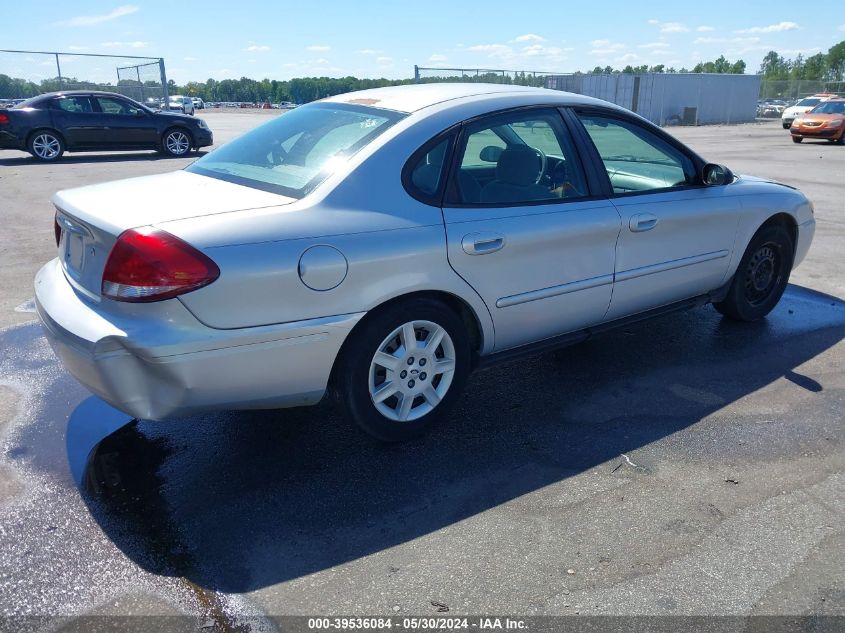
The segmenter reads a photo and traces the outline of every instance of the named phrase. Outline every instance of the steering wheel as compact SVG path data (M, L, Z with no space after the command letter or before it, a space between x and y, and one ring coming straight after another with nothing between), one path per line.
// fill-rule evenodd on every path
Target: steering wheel
M535 152L540 160L541 167L538 175L534 183L538 185L546 174L548 163L547 158L544 152L537 148L531 147L530 149Z

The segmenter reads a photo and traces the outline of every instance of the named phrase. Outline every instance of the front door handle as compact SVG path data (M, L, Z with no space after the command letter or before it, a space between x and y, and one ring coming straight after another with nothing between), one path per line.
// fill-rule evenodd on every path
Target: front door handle
M629 227L632 232L641 232L653 229L658 224L658 217L650 213L644 213L632 216L629 223Z
M505 239L503 235L492 233L473 233L463 237L461 244L463 251L470 255L482 255L492 253L502 249L505 243Z

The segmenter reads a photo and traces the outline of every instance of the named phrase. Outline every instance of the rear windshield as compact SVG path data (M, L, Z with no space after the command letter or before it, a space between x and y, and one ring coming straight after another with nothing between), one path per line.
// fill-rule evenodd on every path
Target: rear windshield
M187 171L297 198L303 198L345 161L406 115L400 113L374 108L332 103L314 103L290 111L211 152L187 168Z
M833 114L845 114L845 101L831 101L820 104L812 110L812 113Z
M42 95L39 95L25 100L14 105L13 109L33 108L44 105L45 100Z
M820 103L821 99L815 98L808 98L802 100L798 102L797 106L814 106Z

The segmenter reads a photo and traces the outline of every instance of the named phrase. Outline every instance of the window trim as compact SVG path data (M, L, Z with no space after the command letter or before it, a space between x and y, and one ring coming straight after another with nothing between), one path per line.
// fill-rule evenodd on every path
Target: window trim
M611 109L593 106L569 106L572 124L578 127L583 135L585 142L585 152L590 154L592 163L598 170L608 198L620 198L701 189L708 186L700 179L706 161L663 129L644 119ZM594 143L580 119L581 114L600 116L613 120L617 120L640 129L655 136L686 157L692 162L695 173L695 183L679 186L658 188L639 191L621 192L614 191L602 159Z
M561 113L559 104L530 104L532 105L506 108L489 112L464 120L460 125L460 131L454 146L442 203L442 208L474 209L516 208L578 203L604 198L604 192L595 191L577 141ZM459 167L459 158L465 153L468 136L468 127L485 119L493 119L510 114L529 113L535 110L541 110L558 117L559 132L567 136L575 154L572 157L580 168L588 191L586 196L575 198L555 198L518 202L486 203L469 203L461 202L458 196L456 171Z

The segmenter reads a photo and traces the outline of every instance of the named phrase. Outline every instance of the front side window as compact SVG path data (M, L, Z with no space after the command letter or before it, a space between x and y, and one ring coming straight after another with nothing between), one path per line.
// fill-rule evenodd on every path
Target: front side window
M102 112L106 114L133 115L142 111L140 107L135 106L126 101L114 98L106 97L96 97L97 101Z
M509 113L480 120L466 126L463 136L463 150L458 163L455 181L458 200L460 204L499 205L513 205L582 197L588 194L584 177L573 146L563 126L559 112L552 110L532 110Z
M618 194L680 187L696 184L695 165L689 157L656 135L634 123L600 115L588 114L577 114L580 120L594 144L603 163L614 192Z
M405 116L401 113L369 107L330 103L315 103L295 109L280 116L206 155L186 169L191 172L297 198L305 196L347 160Z

